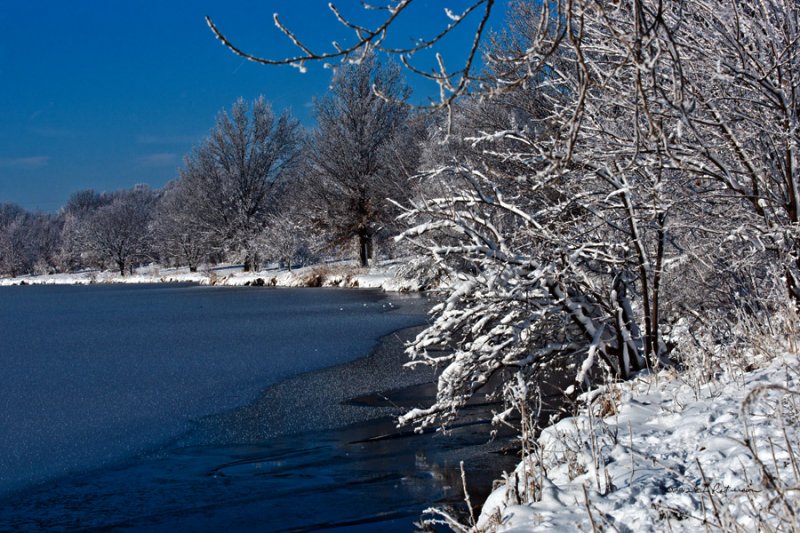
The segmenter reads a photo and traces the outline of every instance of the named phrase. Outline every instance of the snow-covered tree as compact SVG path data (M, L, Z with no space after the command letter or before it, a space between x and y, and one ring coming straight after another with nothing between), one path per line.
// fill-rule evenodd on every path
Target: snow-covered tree
M411 412L404 419L430 423L452 414L496 373L507 369L529 373L544 365L576 364L578 381L586 381L600 368L620 378L669 354L664 330L682 314L698 315L697 306L718 304L717 294L748 289L730 284L748 277L742 268L767 276L769 261L783 257L789 290L796 288L796 229L798 41L796 7L789 2L631 2L587 1L545 5L519 4L517 22L531 29L507 41L515 44L488 53L495 81L486 93L500 100L522 90L545 100L544 128L516 120L515 107L508 107L509 126L476 132L466 139L481 156L432 168L430 174L462 181L439 196L417 201L407 217L418 224L405 235L419 241L458 281L446 301L437 308L437 321L415 341L411 351L418 361L443 366L436 405ZM766 253L748 253L746 265L737 256L748 241ZM453 347L451 354L430 356L425 348L445 344ZM736 275L724 280L717 269ZM561 7L553 16L546 7ZM734 238L738 249L725 244Z
M129 190L119 191L113 194L109 203L98 208L87 218L82 233L83 247L93 252L105 262L114 264L123 276L137 263L150 258L152 254L152 244L150 223L152 219L157 198L156 194L146 186L141 185Z
M314 102L317 128L311 135L305 152L310 164L303 182L306 210L317 227L326 234L332 243L339 245L356 241L361 265L366 267L373 256L374 243L381 230L395 221L396 209L386 199L404 200L407 196L407 178L416 169L417 147L408 107L402 103L410 93L398 67L380 63L375 56L369 55L358 63L340 66L333 79L329 94Z
M46 274L57 270L58 262L58 256L61 246L61 234L63 226L63 220L60 216L46 213L36 213L29 216L26 224L27 228L25 239L29 250L29 270L36 274Z
M176 181L167 185L157 206L153 222L153 235L154 243L162 260L169 260L178 265L187 265L191 272L196 272L199 266L213 248L213 236L206 232L201 231L196 221L198 216L191 210L192 204L184 200L192 193L184 190L186 183L181 181Z
M25 240L25 222L28 215L22 208L14 204L0 204L0 272L14 277L26 271L28 264L28 257L27 244Z
M698 180L698 188L715 189L720 202L732 196L731 209L742 210L743 223L729 236L741 248L766 252L770 261L781 265L789 293L800 308L800 101L800 9L794 0L735 1L731 0L702 0L683 3L682 10L670 9L666 23L671 31L664 38L664 47L672 47L676 69L674 91L664 91L663 98L670 110L674 124L671 141L670 164L689 173Z
M179 187L181 192L179 201L188 212L193 214L197 232L213 249L208 251L222 252L241 258L247 271L255 267L258 261L254 244L263 230L272 205L272 197L276 184L294 160L298 150L301 135L299 124L287 112L277 117L264 98L258 98L250 105L241 99L235 103L229 113L221 112L209 137L186 158L186 167L181 173Z
M111 203L111 196L89 189L74 192L68 200L66 205L59 211L63 221L61 233L61 244L57 260L60 270L69 271L101 263L100 258L96 257L86 244L86 232L88 228L88 221L98 208Z
M53 215L41 213L31 213L14 204L0 204L0 273L14 277L24 273L46 273L55 268L57 256L60 245L61 218Z

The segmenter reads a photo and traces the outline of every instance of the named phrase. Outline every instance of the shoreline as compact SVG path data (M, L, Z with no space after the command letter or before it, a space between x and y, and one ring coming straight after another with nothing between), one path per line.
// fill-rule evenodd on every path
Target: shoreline
M60 285L191 283L212 286L243 286L296 288L309 287L375 288L390 292L420 292L423 288L419 281L412 279L402 279L396 275L407 260L401 259L380 261L365 269L350 261L317 264L289 270L277 268L264 269L256 272L244 272L239 265L223 265L192 272L186 267L165 267L150 265L138 268L133 274L122 275L117 272L92 270L79 272L36 275L24 275L11 278L0 278L0 287L10 286Z
M446 508L450 514L468 522L470 514L464 500L464 488L460 464L464 464L466 483L474 515L478 516L494 485L507 472L512 472L518 463L513 442L514 435L501 429L496 438L490 437L491 417L485 404L465 407L463 413L468 422L454 424L446 434L431 428L418 434L412 426L397 427L397 417L414 407L426 406L435 400L437 372L425 365L410 369L403 366L409 360L404 350L406 342L411 340L426 326L413 326L400 329L380 338L376 346L367 356L349 362L299 375L270 386L248 405L204 418L198 430L210 441L180 440L175 446L191 448L208 444L225 445L236 441L240 446L257 446L261 443L299 439L304 442L311 435L321 434L334 440L338 449L347 450L346 456L375 453L376 448L382 456L389 448L396 454L412 456L417 468L422 468L428 483L438 484L441 492L431 501L417 502L419 507L411 512L401 500L386 516L347 521L320 521L305 524L296 530L336 528L372 524L386 530L407 531L407 526L421 518L425 509L432 507ZM221 465L213 474L225 476L228 468L246 469L251 462L260 465L264 458L259 452L250 452L232 465ZM349 377L347 381L335 379L344 373ZM302 417L302 425L297 425L298 416Z

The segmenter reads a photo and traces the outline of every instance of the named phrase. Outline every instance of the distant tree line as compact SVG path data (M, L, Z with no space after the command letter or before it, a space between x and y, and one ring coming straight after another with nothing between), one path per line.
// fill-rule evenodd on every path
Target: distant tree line
M314 103L318 127L308 132L287 112L277 115L263 97L249 103L241 99L219 114L209 135L188 154L178 177L158 191L143 185L109 193L86 190L76 192L57 214L31 213L14 204L0 204L0 275L42 274L104 268L125 275L140 265L156 262L168 266L184 266L195 272L202 264L226 262L240 263L247 272L271 262L290 268L298 262L326 257L356 257L363 267L375 258L377 246L388 254L394 246L390 238L398 233L395 204L387 199L406 201L411 197L408 177L415 172L423 135L420 121L403 102L411 93L396 66L384 65L373 58L339 69L328 94Z

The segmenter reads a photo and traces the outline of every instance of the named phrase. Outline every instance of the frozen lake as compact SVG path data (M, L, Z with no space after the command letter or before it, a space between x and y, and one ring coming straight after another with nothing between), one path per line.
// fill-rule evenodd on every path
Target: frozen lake
M188 431L199 418L249 403L267 386L305 372L340 364L368 354L382 335L424 322L423 309L408 313L392 311L403 306L402 297L390 297L370 290L213 288L190 286L114 286L0 287L0 497L33 484L86 471L138 455Z

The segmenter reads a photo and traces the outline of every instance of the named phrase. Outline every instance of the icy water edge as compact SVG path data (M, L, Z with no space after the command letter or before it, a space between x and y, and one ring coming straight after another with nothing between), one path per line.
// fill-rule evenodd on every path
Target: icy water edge
M468 425L449 436L397 432L390 420L403 409L426 402L433 375L402 371L402 343L425 318L428 303L417 297L388 297L375 291L229 289L155 286L151 287L29 287L0 292L4 367L9 368L0 391L0 481L0 529L30 530L47 529L213 530L294 531L329 529L411 531L422 510L436 504L464 507L457 461L465 459L475 502L483 498L494 477L514 459L488 453L496 444L486 444L486 429ZM101 308L100 317L81 317L81 306ZM73 353L53 362L42 353ZM112 371L103 367L122 358L128 362ZM47 312L59 317L58 326L48 326ZM23 365L12 354L25 354Z

